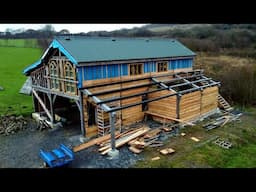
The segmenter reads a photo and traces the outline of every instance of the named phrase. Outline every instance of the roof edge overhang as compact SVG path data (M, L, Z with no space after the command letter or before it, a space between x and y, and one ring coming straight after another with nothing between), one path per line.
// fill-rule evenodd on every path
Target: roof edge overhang
M58 49L74 64L77 65L78 63L74 57L62 46L60 42L55 39L54 39L47 49L46 50L40 59L34 63L27 67L23 70L23 74L28 75L29 75L30 72L34 69L41 65L43 60L44 60L47 55L47 54L51 48Z

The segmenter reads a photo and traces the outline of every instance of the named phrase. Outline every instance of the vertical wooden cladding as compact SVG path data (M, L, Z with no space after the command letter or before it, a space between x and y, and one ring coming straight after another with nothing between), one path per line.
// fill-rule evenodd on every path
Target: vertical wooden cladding
M185 120L189 120L200 116L201 112L200 114L201 96L201 91L197 91L193 92L182 95L180 102L180 119Z
M217 108L218 106L218 95L219 91L217 86L213 86L215 87L210 87L203 90L202 94L201 109L201 113L203 114L213 110Z
M156 113L162 115L170 117L175 118L177 117L176 110L176 96L172 96L170 97L156 101L149 103L148 104L148 111ZM165 95L173 93L172 91L164 90L162 91L156 92L148 94L148 99L151 99ZM162 121L162 119L157 117L153 117L154 120L158 121Z

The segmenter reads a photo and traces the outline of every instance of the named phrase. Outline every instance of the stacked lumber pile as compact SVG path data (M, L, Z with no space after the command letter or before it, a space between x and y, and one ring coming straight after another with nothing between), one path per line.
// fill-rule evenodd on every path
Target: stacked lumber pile
M224 126L227 123L235 121L241 122L240 117L243 114L239 113L241 114L234 114L230 113L229 115L225 115L221 117L217 118L214 120L208 123L203 125L203 129L204 128L208 131L212 129L213 129Z
M21 130L25 130L27 127L27 122L24 118L23 116L17 116L19 117L13 116L0 116L0 134L3 134L7 136L11 134L13 134Z
M115 132L115 139L116 139L115 143L115 147L118 148L135 139L142 136L147 133L150 129L150 128L144 126L140 128L128 130L122 133L118 132L119 131ZM104 155L108 153L111 149L111 134L107 134L107 135L94 139L80 145L73 148L73 151L76 152L83 150L90 147L94 145L98 145L100 148L97 150L103 155Z
M159 141L160 133L162 131L161 128L157 128L152 130L151 130L146 133L146 134L141 137L135 138L137 139L132 140L129 142L127 143L131 146L129 148L131 152L138 153L142 152L145 147L159 147L163 145L163 142Z
M120 136L116 139L115 146L117 148L118 148L135 139L147 133L147 132L151 129L147 127L143 127L141 128L125 132L120 134ZM107 154L111 149L111 143L109 142L103 145L98 151L103 155Z
M134 153L141 153L145 147L159 147L163 145L163 144L159 139L161 131L162 131L161 128L152 129L152 130L148 127L143 126L143 127L128 130L122 133L121 133L117 131L115 133L115 147L118 148L126 144L130 145L129 146L129 150L133 152ZM109 134L89 141L73 148L73 151L76 152L80 151L95 145L98 145L99 147L98 151L103 155L107 154L111 149L111 135Z

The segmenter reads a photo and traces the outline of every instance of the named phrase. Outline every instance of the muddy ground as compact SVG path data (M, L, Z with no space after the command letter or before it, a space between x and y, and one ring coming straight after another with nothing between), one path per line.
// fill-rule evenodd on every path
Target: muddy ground
M70 147L76 146L81 143L80 140L81 132L79 126L68 126L54 130L50 129L40 131L36 129L36 124L30 122L27 129L8 136L0 135L0 168L43 168L43 160L39 157L39 153L40 149L51 150L58 147L62 143ZM69 167L74 168L127 168L132 166L137 160L142 159L142 156L136 155L129 151L127 147L123 147L119 149L119 157L116 159L111 159L107 156L103 156L97 152L97 147L95 146L85 150L75 153L75 158Z

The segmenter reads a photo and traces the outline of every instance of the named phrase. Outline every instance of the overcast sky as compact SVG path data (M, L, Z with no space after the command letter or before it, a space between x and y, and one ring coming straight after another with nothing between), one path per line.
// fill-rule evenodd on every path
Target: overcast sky
M118 29L126 28L129 29L135 27L139 27L146 24L50 24L54 27L55 31L59 31L63 29L67 29L72 33L86 32L93 31L99 31L101 30L110 31ZM7 28L14 29L12 30L21 29L27 30L28 29L34 29L36 30L44 27L47 24L0 24L0 31L4 32Z

